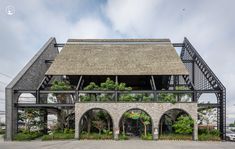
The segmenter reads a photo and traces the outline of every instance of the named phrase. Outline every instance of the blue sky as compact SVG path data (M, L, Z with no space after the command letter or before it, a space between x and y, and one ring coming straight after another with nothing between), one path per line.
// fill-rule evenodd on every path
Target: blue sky
M235 120L235 69L233 68L235 65L235 35L235 16L234 18L235 11L234 7L235 1L231 0L199 0L195 1L191 0L102 0L55 0L51 1L41 0L0 0L0 64L0 72L8 75L14 77L46 41L51 37L56 37L57 41L64 43L69 38L170 38L172 42L182 42L183 37L187 37L219 78L223 82L227 89L227 117L229 121ZM11 79L0 74L0 110L4 110L4 87ZM5 11L6 7L10 5L15 7L15 14L10 16Z

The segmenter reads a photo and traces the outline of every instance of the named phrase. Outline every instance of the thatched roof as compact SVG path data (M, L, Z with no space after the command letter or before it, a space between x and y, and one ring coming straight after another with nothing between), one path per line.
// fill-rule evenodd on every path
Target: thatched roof
M187 75L188 73L184 65L177 54L169 39L85 39L70 39L65 45L50 67L46 74L49 75Z

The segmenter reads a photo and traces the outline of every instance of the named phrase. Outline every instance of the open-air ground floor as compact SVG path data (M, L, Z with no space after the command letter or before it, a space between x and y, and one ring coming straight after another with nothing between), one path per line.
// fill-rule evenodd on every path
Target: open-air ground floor
M75 140L72 140L68 141L41 141L19 142L6 142L0 141L0 148L3 149L30 149L34 148L35 149L65 149L63 148L70 149L154 149L152 148L158 149L156 148L165 149L199 149L197 148L204 149L212 148L215 149L231 149L235 148L235 143L233 142L223 142L217 141L213 142L208 141L202 142L204 141L151 141L131 140L123 141L107 140L103 141L87 140L81 140L79 141Z

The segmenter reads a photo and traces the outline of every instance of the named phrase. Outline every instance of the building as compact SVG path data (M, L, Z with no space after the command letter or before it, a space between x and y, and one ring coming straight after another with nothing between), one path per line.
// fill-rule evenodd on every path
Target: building
M81 129L81 123L84 123L82 118L86 112L92 109L103 109L108 113L112 121L113 138L117 140L121 130L120 123L123 113L129 110L136 109L142 110L148 114L151 118L151 127L150 131L153 136L153 139L157 140L162 129L165 129L162 122L162 117L168 113L173 117L183 111L185 113L191 116L194 121L193 139L197 141L198 133L197 118L198 116L197 111L199 107L210 107L217 108L217 127L221 133L222 139L225 139L225 128L226 124L225 115L225 111L226 89L199 54L187 39L186 37L182 43L173 43L168 39L70 39L64 44L57 44L55 38L51 38L12 81L6 88L6 123L7 129L6 136L6 140L12 140L18 129L17 112L22 109L33 108L41 110L44 114L42 120L47 124L47 115L51 113L57 113L64 109L69 109L72 116L73 124L75 128L75 138L80 138ZM132 90L120 90L116 88L111 90L88 90L83 88L91 82L100 83L104 82L108 78L116 83L123 82L132 87ZM54 80L65 80L69 82L72 87L67 90L50 90ZM215 103L198 103L201 94L215 94L217 99ZM33 95L36 99L34 103L23 102L18 102L21 95L26 93ZM62 97L63 101L53 102L49 102L48 99L51 94L58 95L67 95ZM125 102L123 94L128 94L133 98L138 99L131 102ZM163 95L170 95L175 101L160 100ZM175 48L181 48L180 57L176 52ZM94 98L94 100L84 101L84 97ZM168 112L175 109L181 111L179 112ZM57 48L62 47L61 53ZM98 93L99 99L96 97Z

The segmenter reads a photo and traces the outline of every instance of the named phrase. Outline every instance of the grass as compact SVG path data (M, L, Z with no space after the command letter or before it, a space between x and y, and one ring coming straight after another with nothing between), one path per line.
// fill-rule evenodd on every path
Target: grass
M53 140L61 140L74 139L74 133L68 133L60 132L56 132L50 135L43 135L42 137L42 141Z
M162 140L192 140L192 135L182 134L163 134L159 136L159 139Z
M30 132L24 133L26 132L20 132L22 133L17 133L15 137L14 136L14 140L19 141L26 141L33 140L37 138L42 136L43 134L40 132Z
M105 134L91 133L90 134L86 133L82 133L81 135L80 133L80 139L91 140L108 140L113 139L113 135L111 134Z

